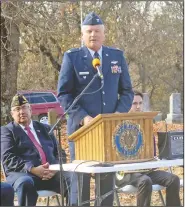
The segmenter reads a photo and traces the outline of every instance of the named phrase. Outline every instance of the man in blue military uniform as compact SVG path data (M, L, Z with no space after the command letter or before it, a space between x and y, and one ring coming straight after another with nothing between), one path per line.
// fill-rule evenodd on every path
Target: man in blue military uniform
M102 88L101 78L96 78L86 92L89 95L83 95L72 109L68 112L67 127L68 136L74 132L79 128L81 124L85 125L89 123L93 118L99 114L110 113L128 112L132 106L133 94L131 82L126 61L121 50L103 46L105 38L103 21L93 12L87 15L82 25L82 38L85 46L69 50L64 54L63 61L61 68L58 85L58 97L61 104L65 111L67 110L77 96L79 95L92 79L97 72L97 70L93 68L92 61L95 58L99 58L101 64L100 66L104 79L104 84ZM112 188L112 177L108 179L107 175L104 184L101 189L101 193L107 192L109 187ZM69 142L71 160L75 160L74 144L73 142ZM112 197L110 196L103 201L102 205L110 205L112 201ZM86 188L83 193L84 197L89 197L89 193ZM93 92L99 90L98 92L94 93Z

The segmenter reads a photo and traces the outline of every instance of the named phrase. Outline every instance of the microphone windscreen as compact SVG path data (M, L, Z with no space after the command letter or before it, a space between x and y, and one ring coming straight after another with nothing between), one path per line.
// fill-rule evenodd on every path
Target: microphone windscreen
M100 60L101 59L95 58L92 60L92 64L95 69L96 67L101 65Z

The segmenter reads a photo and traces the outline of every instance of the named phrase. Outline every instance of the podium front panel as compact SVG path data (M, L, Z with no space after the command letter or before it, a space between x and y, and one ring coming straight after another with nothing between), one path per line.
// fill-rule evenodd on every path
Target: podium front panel
M150 160L154 158L154 149L153 126L153 118L158 112L147 112L143 113L139 112L137 113L114 114L104 115L98 115L92 122L92 123L87 126L85 126L76 132L71 136L75 144L75 152L76 160L92 160L104 162L141 161ZM113 138L115 134L116 130L120 125L126 122L130 122L138 126L141 132L140 137L142 137L142 145L137 152L138 153L129 154L129 156L120 153L115 146ZM126 143L128 141L123 135L123 139ZM125 148L124 144L122 147Z

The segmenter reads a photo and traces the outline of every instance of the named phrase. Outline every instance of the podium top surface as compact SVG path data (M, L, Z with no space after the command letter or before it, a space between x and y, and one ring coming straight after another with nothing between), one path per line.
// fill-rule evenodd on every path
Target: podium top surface
M174 160L166 160L150 161L137 163L121 164L116 164L112 166L108 167L103 167L96 165L100 162L88 161L80 163L73 163L63 164L63 170L66 171L88 173L102 173L111 172L124 171L128 171L139 170L156 168L165 167L182 166L184 165L183 160L184 159L178 159ZM59 164L54 164L49 166L49 169L54 171L58 171L61 169L60 168Z
M128 117L128 118L147 117L152 117L156 116L159 112L160 111L151 111L149 112L137 112L121 113L116 113L100 114L95 117L96 118L100 118L98 119L105 118L124 117L124 118Z
M67 138L70 140L72 140L81 133L96 123L101 120L104 121L112 119L113 120L119 120L121 119L126 120L130 120L145 119L151 119L155 117L159 112L160 111L153 111L149 112L139 112L121 113L117 113L101 114L97 115L90 123L80 128Z

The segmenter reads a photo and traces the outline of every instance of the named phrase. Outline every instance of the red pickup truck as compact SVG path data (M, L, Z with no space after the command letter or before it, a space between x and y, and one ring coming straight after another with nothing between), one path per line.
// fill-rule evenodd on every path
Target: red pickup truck
M50 109L55 109L58 115L59 116L63 115L64 111L59 102L56 96L56 93L57 92L49 90L51 91L17 91L22 94L26 97L30 104L32 109L32 115L36 115L38 116L38 120L43 123L48 123L48 119L47 114Z

